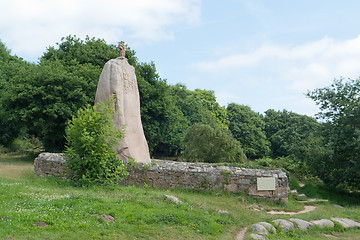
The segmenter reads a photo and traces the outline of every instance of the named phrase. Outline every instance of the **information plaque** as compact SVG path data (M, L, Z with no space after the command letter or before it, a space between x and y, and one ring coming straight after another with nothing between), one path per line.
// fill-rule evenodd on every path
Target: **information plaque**
M273 177L264 177L260 178L257 178L257 189L258 191L265 190L275 190L275 178Z

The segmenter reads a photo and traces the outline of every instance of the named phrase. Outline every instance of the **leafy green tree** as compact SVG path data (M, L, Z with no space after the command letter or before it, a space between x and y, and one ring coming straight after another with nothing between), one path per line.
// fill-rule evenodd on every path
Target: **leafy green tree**
M331 86L317 89L307 93L307 96L316 102L319 106L321 110L318 115L324 122L322 125L322 136L325 144L329 150L325 153L326 158L321 158L315 159L314 170L324 181L330 185L335 186L359 190L360 188L360 98L360 79L350 80L339 79L341 80L335 80Z
M12 79L22 78L21 74L25 71L29 71L35 66L30 64L15 56L12 56L10 50L8 50L4 44L0 40L0 145L8 145L23 132L25 131L23 125L18 125L16 119L7 111L3 102L7 97L14 97L8 95L7 89L12 83Z
M69 176L73 180L82 184L94 183L111 184L116 184L127 175L126 168L121 161L116 155L116 147L124 135L124 130L116 128L113 119L116 115L114 108L114 101L109 100L105 103L99 103L94 106L87 106L78 110L75 116L70 120L66 129L66 141L67 141L65 153L67 166L71 169Z
M176 105L187 119L189 126L191 126L196 123L200 123L212 126L214 128L220 128L226 130L228 129L226 123L226 112L225 108L220 106L216 101L216 98L213 91L195 89L195 91L188 90L185 85L177 84L171 87L171 94L176 104Z
M310 141L309 138L316 138L316 132L320 124L313 118L308 116L286 111L286 110L281 111L277 111L270 109L265 112L264 120L266 124L265 129L267 139L271 142L271 149L272 157L276 158L279 157L284 157L292 155L299 158L303 150L305 142Z
M223 130L219 128L215 129L208 125L200 124L194 124L189 130L186 135L184 140L185 144L185 148L183 154L185 160L195 162L208 162L212 163L219 162L243 162L246 158L246 157L242 150L240 143L227 133Z
M136 72L140 95L141 113L143 127L146 138L148 142L150 152L154 155L159 156L174 156L179 155L181 148L182 141L184 137L187 127L186 119L176 105L170 91L170 87L163 78L162 80L156 71L155 63L141 63L136 65Z
M180 144L178 146L178 153L182 151L185 146L184 139L185 135L189 128L195 124L203 124L211 126L213 128L218 128L226 132L228 128L226 124L226 111L224 107L220 107L219 103L216 102L216 99L213 91L203 90L197 89L194 91L188 90L185 85L177 84L170 87L170 96L173 103L175 104L176 109L171 112L177 112L180 116L181 121L179 120L175 123L181 125L181 131L178 131L178 140Z
M229 129L235 139L236 139L240 142L246 156L252 159L268 156L270 152L269 143L266 138L265 133L265 123L262 118L259 114L252 111L250 107L233 103L232 103L227 106L227 113L229 124Z
M18 68L14 74L6 74L9 78L7 83L4 87L4 95L1 99L1 104L5 115L9 116L9 119L18 126L24 126L29 133L42 139L44 146L47 151L62 151L65 143L64 135L65 131L65 124L76 111L87 104L92 104L94 100L97 83L104 63L115 55L117 51L115 47L107 44L102 40L91 39L87 37L85 42L75 37L70 36L66 38L63 38L57 49L50 47L41 58L40 64L24 64Z
M5 88L5 94L2 103L12 120L16 122L18 126L25 126L29 133L37 136L42 139L45 149L49 151L62 151L64 144L65 125L68 119L81 107L93 102L96 85L94 79L89 79L100 74L99 69L94 68L90 65L77 65L69 67L64 65L59 61L53 61L44 63L38 66L32 66L32 68L23 69L19 70L17 77L11 78Z
M56 48L52 46L48 48L41 58L41 62L48 61L61 61L62 65L69 66L85 64L90 64L102 68L107 61L111 59L115 58L119 56L119 52L116 45L107 44L103 39L90 38L88 35L83 41L75 36L70 35L61 39L62 43L58 43ZM132 54L131 49L128 53Z
M203 107L208 110L209 114L215 119L217 126L224 130L228 130L227 126L227 122L226 115L227 113L225 108L220 106L216 99L214 92L214 91L210 90L206 90L196 89L195 90L192 95L195 101L200 102ZM206 116L206 112L204 115ZM208 115L207 118L209 118Z
M197 123L201 123L207 125L209 125L214 128L220 128L224 130L228 130L226 123L226 112L225 108L220 106L217 102L213 91L196 89L193 91L187 89L185 85L177 84L171 87L171 95L174 100L176 105L180 110L186 118L188 123L189 127Z
M39 64L30 64L21 60L19 64L10 62L0 66L0 79L6 77L6 84L2 84L5 80L1 80L0 90L4 93L0 98L0 103L2 107L0 111L0 125L9 127L12 123L16 127L12 130L18 130L20 125L28 133L41 139L47 151L62 151L65 143L65 124L76 111L87 104L93 104L97 84L102 68L107 61L118 56L117 46L107 44L104 40L86 37L84 41L74 36L66 36L54 47L49 47L41 58ZM198 122L208 124L215 128L220 127L227 130L226 119L226 112L224 108L219 106L212 91L202 90L192 91L171 86L157 74L155 63L140 63L136 57L135 52L128 47L126 54L129 63L135 68L140 94L141 114L144 131L152 155L163 156L178 156L183 148L185 134L190 126ZM12 140L18 133L6 128L1 128L0 134L3 130L2 138ZM0 54L7 59L11 58L5 48L0 48ZM186 94L186 100L182 99L176 93Z

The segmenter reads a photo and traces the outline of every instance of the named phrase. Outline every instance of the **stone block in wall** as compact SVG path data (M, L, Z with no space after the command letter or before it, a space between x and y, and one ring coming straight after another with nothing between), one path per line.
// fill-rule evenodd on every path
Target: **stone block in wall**
M259 191L257 190L257 186L258 185L254 184L250 186L248 191L249 195L254 196L260 197L271 198L273 197L273 191L264 191L266 190Z
M224 184L224 189L231 192L238 192L238 184L234 183L235 182L231 182L228 184Z

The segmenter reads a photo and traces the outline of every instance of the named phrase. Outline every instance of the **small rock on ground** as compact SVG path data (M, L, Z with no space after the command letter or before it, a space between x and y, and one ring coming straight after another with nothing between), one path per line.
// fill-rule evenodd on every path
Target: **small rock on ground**
M329 234L322 234L322 235L327 237L328 238L339 238L337 236Z
M297 190L291 190L291 194L295 196L297 196L298 195Z
M276 229L272 224L265 222L259 222L256 224L259 224L263 226L268 230L270 230L274 232L275 233L276 233Z
M336 222L339 223L342 227L347 228L356 227L360 227L360 223L357 222L353 220L344 218L331 218L331 220Z
M215 210L220 213L227 214L229 214L229 212L225 210L219 209Z
M264 237L261 235L255 234L251 234L250 237L255 240L266 240L265 237Z
M251 225L251 227L254 233L261 234L263 234L268 235L268 231L267 230L264 226L257 223L258 224L255 224Z
M298 226L299 229L304 230L308 230L309 228L314 226L314 224L304 220L295 218L291 218L290 221L295 222Z
M182 204L182 203L177 197L170 195L165 195L167 194L163 195L168 199L177 204Z
M114 216L113 218L111 215L97 215L97 217L102 218L104 218L106 223L111 222L115 222Z
M333 206L340 208L345 208L342 206L337 204L333 204Z
M327 202L330 200L324 199L309 199L302 201L297 201L300 202L304 203L315 202Z
M318 226L322 228L325 227L334 227L334 223L331 221L327 219L319 219L321 220L316 220L310 221L313 223Z
M282 230L286 232L287 231L292 230L290 229L294 229L294 224L291 222L286 220L280 219L276 220L273 220L274 223L279 225L279 226Z

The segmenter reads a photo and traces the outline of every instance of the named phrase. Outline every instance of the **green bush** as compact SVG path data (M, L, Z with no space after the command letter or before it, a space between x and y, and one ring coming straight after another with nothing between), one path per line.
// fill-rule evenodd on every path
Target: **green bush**
M184 140L185 148L183 152L183 156L186 161L197 161L214 163L217 162L243 162L246 158L245 154L244 154L240 144L238 141L224 131L220 129L215 129L208 125L200 124L194 124L189 130L186 135Z
M117 157L115 148L124 135L123 129L116 129L112 118L116 115L112 108L113 101L109 101L105 103L100 103L95 106L88 106L79 110L74 117L70 120L66 129L66 139L67 143L65 153L68 168L70 169L69 177L80 184L98 183L105 184L113 184L123 179L127 174L126 169L121 160Z
M37 138L25 134L25 135L17 137L8 144L4 146L0 144L0 153L8 153L19 152L36 153L43 151L43 147L41 141Z

